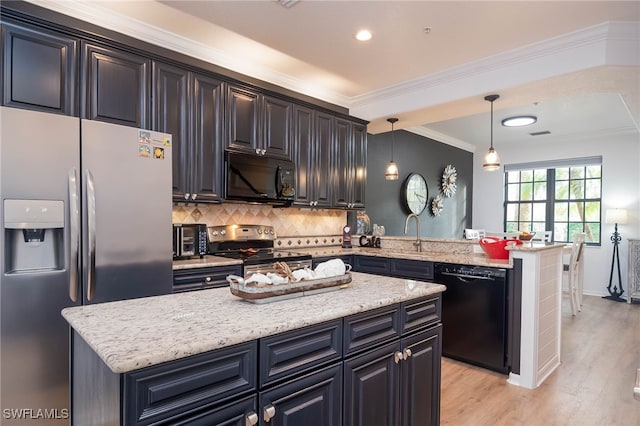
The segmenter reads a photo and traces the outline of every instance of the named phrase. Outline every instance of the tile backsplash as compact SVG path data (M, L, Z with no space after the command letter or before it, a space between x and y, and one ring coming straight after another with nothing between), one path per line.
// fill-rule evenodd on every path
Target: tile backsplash
M347 221L347 212L342 210L304 209L294 207L284 208L277 208L267 205L246 204L238 203L225 203L221 204L174 204L172 215L173 223L204 223L208 225L249 224L270 225L275 228L279 240L289 237L299 239L303 237L314 237L341 236L342 230ZM321 243L324 239L309 238L303 239L312 241L311 245L325 245ZM317 239L319 243L313 244Z

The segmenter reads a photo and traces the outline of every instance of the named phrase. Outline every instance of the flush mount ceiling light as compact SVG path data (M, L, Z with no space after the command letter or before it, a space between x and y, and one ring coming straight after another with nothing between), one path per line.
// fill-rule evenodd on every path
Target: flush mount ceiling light
M391 124L392 128L391 133L391 160L388 164L385 170L385 180L397 180L398 178L399 172L398 168L396 164L393 160L394 146L394 124L399 120L396 118L388 118L387 121Z
M372 34L369 30L363 29L364 30L360 30L355 34L355 38L360 41L367 41L371 39L373 35Z
M509 127L518 127L525 126L533 124L537 121L537 117L533 116L515 116L513 117L506 118L501 122L502 126Z
M500 160L498 155L493 146L493 102L499 98L499 95L495 94L485 96L485 100L491 102L491 117L490 126L491 130L490 143L490 147L488 151L485 155L484 160L483 169L487 171L495 171L499 169L500 165Z

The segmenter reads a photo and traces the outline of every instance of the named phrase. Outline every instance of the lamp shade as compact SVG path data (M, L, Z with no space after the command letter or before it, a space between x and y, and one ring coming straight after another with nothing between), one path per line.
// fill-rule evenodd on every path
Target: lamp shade
M483 169L487 171L495 171L499 169L500 165L500 160L498 155L496 151L491 147L486 153L484 158Z
M626 224L628 219L627 210L620 208L614 208L612 209L607 209L605 213L605 223L610 224Z
M394 161L390 161L387 166L385 170L385 179L388 180L397 180L398 178L399 173L398 168L395 162Z

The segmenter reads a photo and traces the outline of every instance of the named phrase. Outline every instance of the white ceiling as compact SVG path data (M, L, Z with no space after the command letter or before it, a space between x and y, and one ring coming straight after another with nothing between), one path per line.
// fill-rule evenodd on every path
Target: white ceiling
M551 142L624 133L639 135L640 111L640 1L345 1L322 1L302 0L287 9L274 1L55 1L29 0L35 3L212 62L224 67L349 108L352 115L371 121L368 131L376 133L390 130L387 117L399 117L397 126L473 151L477 145L485 149L489 135L489 103L482 98L492 92L501 95L494 105L496 123L505 116L522 113L538 115L538 123L518 130L495 127L494 140L508 139L510 144L531 142L530 132L548 130L552 134L534 140ZM366 43L357 42L352 35L365 26L373 32L374 38Z

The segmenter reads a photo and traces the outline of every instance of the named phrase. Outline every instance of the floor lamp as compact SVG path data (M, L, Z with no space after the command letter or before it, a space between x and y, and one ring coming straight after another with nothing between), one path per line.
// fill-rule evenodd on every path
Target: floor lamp
M611 241L613 245L612 263L611 268L609 282L607 289L609 296L603 296L606 299L622 302L626 301L621 297L624 291L622 285L619 257L619 252L618 248L619 244L622 239L618 230L618 224L627 224L627 211L624 209L606 209L605 222L608 224L615 223L614 231L611 237ZM617 263L617 269L619 288L614 284L612 289L614 269Z

